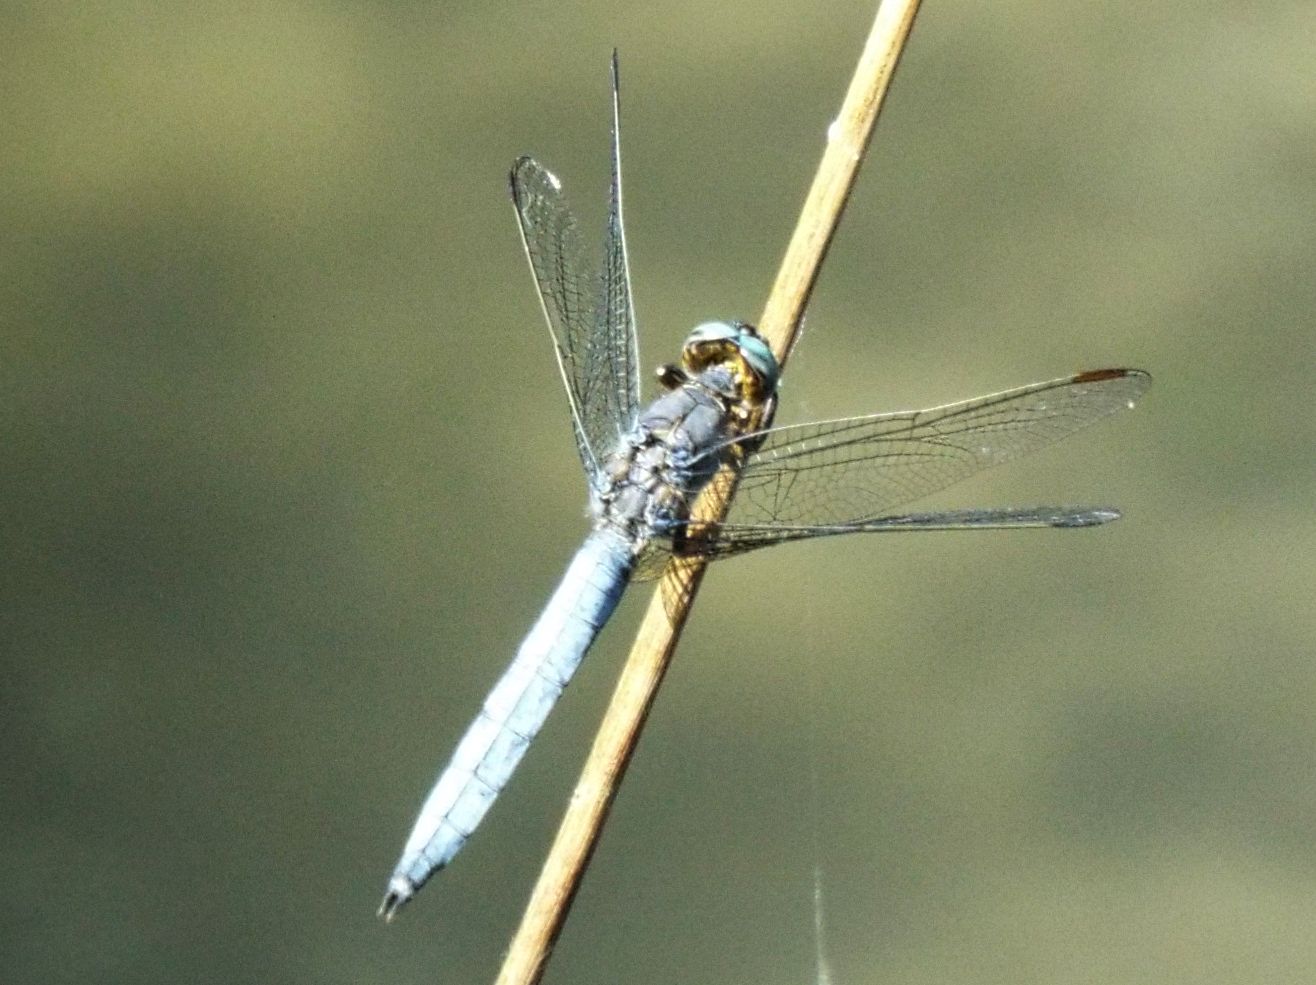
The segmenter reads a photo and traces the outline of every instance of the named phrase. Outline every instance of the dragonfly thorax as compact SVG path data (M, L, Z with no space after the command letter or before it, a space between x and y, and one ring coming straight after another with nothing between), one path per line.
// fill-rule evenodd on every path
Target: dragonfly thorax
M724 464L732 463L741 453L735 439L763 425L772 408L773 396L760 397L764 382L738 348L724 340L688 340L683 360L687 368L665 367L661 376L668 389L639 413L637 422L604 463L603 484L592 502L597 527L607 527L622 535L638 553L654 536L673 536L688 518L695 498ZM714 351L723 351L724 358L714 359Z

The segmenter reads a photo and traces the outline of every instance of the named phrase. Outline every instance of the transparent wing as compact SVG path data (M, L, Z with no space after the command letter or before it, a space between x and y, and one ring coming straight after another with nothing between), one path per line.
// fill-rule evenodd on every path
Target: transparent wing
M511 171L510 186L525 251L537 284L540 300L554 341L559 367L568 393L576 439L583 463L592 480L599 470L599 462L634 419L638 397L638 356L623 224L619 139L619 96L616 57L614 53L611 188L603 267L600 276L588 276L576 220L554 175L531 157L518 158Z
M589 439L584 415L587 408L583 384L588 380L589 333L592 329L592 284L582 280L583 261L576 221L562 195L559 179L532 158L523 156L514 163L510 176L510 188L519 223L524 249L535 278L539 297L553 339L558 365L567 391L575 436L581 460L592 481L599 469L598 458Z
M972 509L884 516L872 519L828 526L803 526L712 524L691 525L679 549L685 555L697 555L711 561L782 543L842 534L888 532L916 530L970 530L1047 528L1076 529L1101 525L1120 518L1119 510L1107 507L1037 506L1024 508ZM646 577L654 577L655 573L646 573Z
M589 395L603 406L598 422L603 427L611 425L612 430L596 434L589 430L591 440L606 441L605 451L630 429L637 416L639 391L638 342L625 235L620 150L620 93L618 57L615 49L612 58L612 118L610 166L610 196L604 247L604 263L595 330L590 338L601 348L591 355L593 370ZM586 414L587 428L592 415Z
M1119 512L1105 508L1041 507L1018 510L975 510L884 516L891 508L938 491L979 471L1010 460L1058 440L1114 412L1131 407L1152 382L1149 375L1136 369L1110 369L1090 372L926 410L875 415L777 428L735 441L750 449L726 523L693 525L673 541L676 551L718 557L790 540L852 532L877 532L916 529L974 529L1004 527L1085 527L1116 519Z

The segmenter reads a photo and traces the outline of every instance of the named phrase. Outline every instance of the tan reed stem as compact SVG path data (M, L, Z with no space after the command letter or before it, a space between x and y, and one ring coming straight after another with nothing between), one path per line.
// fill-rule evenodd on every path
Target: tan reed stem
M531 985L538 982L568 912L674 650L706 565L697 559L676 559L670 564L648 608L568 808L497 979L497 985ZM878 113L918 10L919 0L883 0L839 114L829 130L826 148L758 326L783 364L797 335L807 303L862 160ZM735 480L713 484L696 506L696 517L718 519L725 514Z

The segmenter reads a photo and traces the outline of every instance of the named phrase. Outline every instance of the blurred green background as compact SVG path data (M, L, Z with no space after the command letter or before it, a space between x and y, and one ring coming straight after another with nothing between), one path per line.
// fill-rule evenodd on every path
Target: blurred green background
M866 5L554 3L10 3L1 14L3 383L0 981L20 982L486 982L493 978L648 594L624 604L504 797L464 854L387 930L373 913L420 799L584 535L583 494L562 395L504 189L507 165L532 151L562 176L589 232L600 229L606 178L608 52L622 49L630 245L646 366L668 358L692 323L714 316L757 317L872 15ZM925 4L791 366L778 421L923 406L1108 364L1144 366L1158 382L1137 411L936 498L932 505L1119 504L1127 518L1101 531L860 538L780 549L712 571L547 979L565 983L797 983L814 981L813 869L823 869L828 948L836 983L1316 981L1316 763L1312 372L1316 250L1316 13L1310 3L931 3Z

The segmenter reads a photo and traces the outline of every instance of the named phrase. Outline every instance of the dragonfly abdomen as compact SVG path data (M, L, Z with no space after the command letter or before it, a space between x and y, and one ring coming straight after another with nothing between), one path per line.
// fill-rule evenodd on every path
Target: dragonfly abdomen
M432 874L448 864L462 848L508 780L600 630L615 609L628 582L635 559L625 539L605 528L590 535L576 554L552 598L521 645L514 660L491 691L426 800L389 883L380 913L390 918Z

